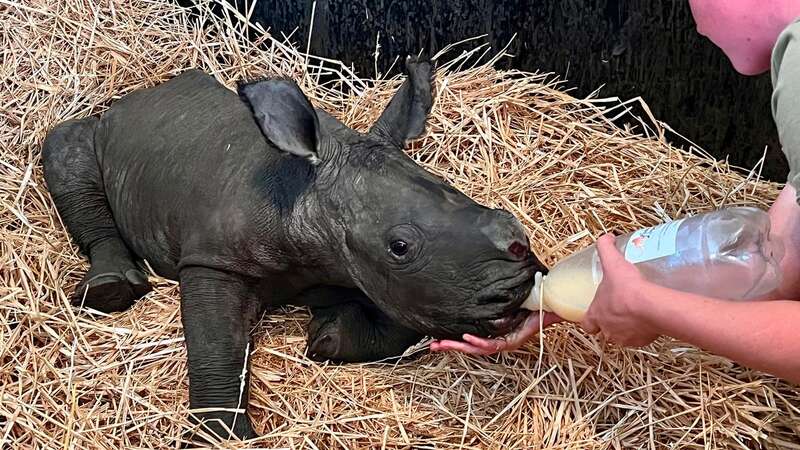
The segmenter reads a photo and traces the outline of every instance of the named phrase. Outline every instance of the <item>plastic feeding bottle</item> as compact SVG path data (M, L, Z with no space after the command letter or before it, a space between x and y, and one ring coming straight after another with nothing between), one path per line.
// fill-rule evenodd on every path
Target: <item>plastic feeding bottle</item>
M780 241L769 239L770 223L768 214L760 209L749 207L733 207L677 220L617 237L616 246L629 262L633 263L646 279L656 284L673 289L721 299L740 300L753 299L768 293L778 287L781 279L779 264L783 256L783 246ZM537 272L535 287L521 307L528 309L553 312L566 320L580 321L587 310L602 279L602 266L594 244L570 256L556 264L545 278Z

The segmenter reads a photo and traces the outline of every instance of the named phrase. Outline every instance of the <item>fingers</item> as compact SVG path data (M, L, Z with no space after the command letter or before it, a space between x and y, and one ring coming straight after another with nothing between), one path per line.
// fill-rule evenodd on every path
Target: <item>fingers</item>
M628 339L626 343L621 344L628 347L642 347L646 346L650 344L658 338L658 335L644 335L642 336L638 336Z
M549 312L545 312L544 315L541 328L545 328L550 326L556 323L559 323L565 321L561 317L554 313Z
M435 341L430 344L430 351L436 352L455 351L475 355L488 355L495 352L487 350L482 347L474 346L467 342L444 340L441 341Z
M584 331L589 334L596 334L600 332L600 328L598 324L587 314L584 319L580 324Z
M596 248L602 265L604 269L615 267L628 262L615 246L615 238L613 234L607 233L599 238L596 243Z
M543 328L564 320L553 313L546 313L540 319L539 312L532 312L518 329L502 338L487 339L468 334L464 334L461 341L444 340L431 342L429 347L432 352L455 351L476 355L489 355L505 351L513 351L520 347Z
M516 332L528 336L538 333L542 329L546 328L556 323L565 321L555 313L549 312L534 311L529 314L524 323L520 326Z
M615 344L619 346L633 348L643 347L648 345L658 339L659 335L650 333L640 335L630 334L619 335L602 329L592 320L581 322L581 326L587 334L598 335L602 342Z
M500 338L488 339L475 336L468 334L463 335L464 342L444 340L432 342L430 346L431 351L462 351L470 354L489 355L505 351L512 351L517 349L540 331L539 318L538 313L532 313L520 328L505 337ZM543 316L543 327L562 321L562 319L554 314Z
M560 317L553 313L543 313L537 311L529 314L524 323L515 331L504 337L506 344L504 350L513 350L518 348L536 335L543 329L548 327L553 324L563 321Z
M475 347L487 352L489 352L489 354L511 349L508 341L500 338L494 339L486 339L474 336L466 333L463 337L464 340Z

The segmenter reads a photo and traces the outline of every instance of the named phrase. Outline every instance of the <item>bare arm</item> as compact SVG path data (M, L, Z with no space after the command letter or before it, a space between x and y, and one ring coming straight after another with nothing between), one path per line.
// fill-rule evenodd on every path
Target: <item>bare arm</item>
M678 293L654 286L644 320L653 323L659 334L665 334L696 345L750 367L770 373L800 384L800 302L787 300L800 298L800 218L800 207L796 202L796 191L789 185L782 192L770 210L772 225L772 234L784 242L786 252L782 262L783 281L781 287L770 296L771 301L753 302L731 302Z
M670 336L691 343L708 351L728 358L746 366L772 374L795 383L800 383L800 302L783 300L760 302L735 302L707 298L668 290L659 286L651 285L646 300L642 298L644 307L640 309L642 322L649 323L656 333Z
M738 302L709 298L668 289L646 281L632 264L628 263L614 245L612 236L603 236L597 244L604 271L604 278L581 326L588 332L603 334L607 339L622 345L635 346L645 345L660 335L667 335L698 346L752 368L770 373L800 384L800 302L788 300L800 297L800 208L795 201L796 195L792 186L787 186L770 210L773 234L784 241L786 253L782 261L783 281L782 286L762 301Z
M604 278L581 326L590 333L601 333L610 341L629 346L646 345L662 334L682 340L750 367L770 373L800 384L800 302L785 300L800 298L800 209L796 201L796 191L788 184L770 209L772 238L783 240L786 250L781 265L784 276L781 286L762 301L738 302L714 299L667 289L646 281L635 267L625 260L613 244L613 236L605 236L597 242L604 270ZM464 335L465 342L442 341L431 344L432 351L445 351L452 350L475 354L488 354L515 349L538 332L538 318L534 317L520 332L505 339L483 339ZM559 320L548 316L544 326Z

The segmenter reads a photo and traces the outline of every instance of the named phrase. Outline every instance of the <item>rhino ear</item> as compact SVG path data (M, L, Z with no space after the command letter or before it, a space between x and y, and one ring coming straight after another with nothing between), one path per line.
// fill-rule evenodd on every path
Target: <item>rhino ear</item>
M406 72L408 76L370 131L369 133L402 148L410 141L421 136L425 130L425 123L433 102L433 96L431 79L432 75L431 63L427 61L422 61L409 57L406 61Z
M319 163L318 148L320 140L320 128L318 118L311 103L293 80L285 79L267 79L250 82L240 82L237 87L238 95L250 108L256 121L265 137L282 151L308 159L310 163L315 165Z

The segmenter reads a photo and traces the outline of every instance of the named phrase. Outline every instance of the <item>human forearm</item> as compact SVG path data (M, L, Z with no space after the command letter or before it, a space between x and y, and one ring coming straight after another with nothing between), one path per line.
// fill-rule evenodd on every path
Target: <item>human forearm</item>
M648 298L643 300L642 319L650 324L655 331L695 345L713 353L727 357L739 363L800 384L800 302L782 300L761 302L737 302L713 299L671 290L659 286L651 285L647 288Z

